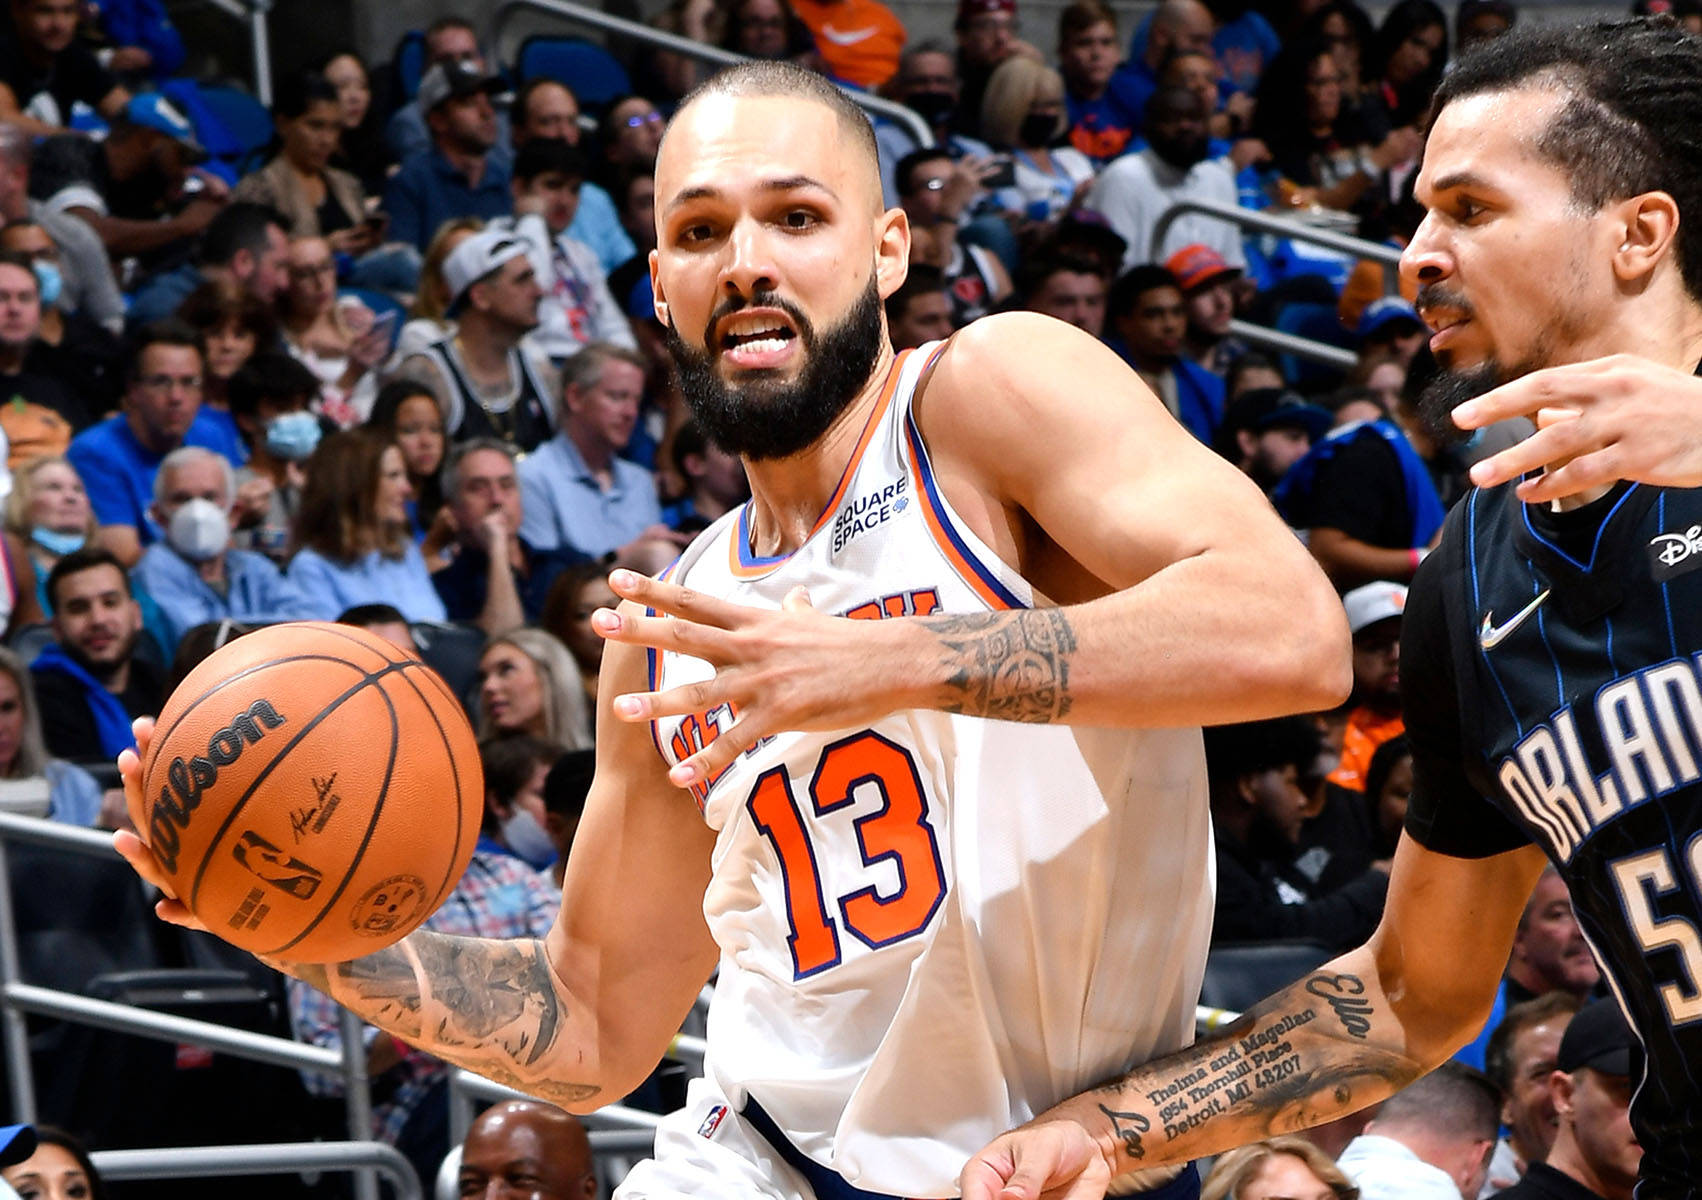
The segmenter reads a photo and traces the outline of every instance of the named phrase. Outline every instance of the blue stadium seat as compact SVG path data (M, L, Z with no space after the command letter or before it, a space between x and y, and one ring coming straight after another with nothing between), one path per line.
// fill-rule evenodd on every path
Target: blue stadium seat
M234 171L238 177L257 167L274 137L274 127L271 114L261 102L246 91L231 86L204 86L196 89L198 105L230 139L218 138L208 140L208 149L217 153ZM192 121L199 115L192 106L189 113ZM196 127L201 133L201 122Z
M424 58L424 36L422 31L412 30L402 36L395 49L392 62L400 103L406 103L414 98L423 72Z
M477 669L486 638L483 632L469 625L414 622L410 627L422 661L438 673L456 696L472 711L468 701L477 689Z
M513 75L522 83L538 77L547 77L559 80L571 88L583 108L599 112L612 101L633 91L627 72L611 54L601 46L584 38L536 35L528 38L521 44Z
M1350 350L1357 349L1357 338L1342 325L1337 307L1334 303L1297 302L1286 305L1278 312L1275 325L1280 331ZM1297 387L1310 394L1340 385L1342 372L1323 364L1285 354L1280 356L1280 364L1286 377Z

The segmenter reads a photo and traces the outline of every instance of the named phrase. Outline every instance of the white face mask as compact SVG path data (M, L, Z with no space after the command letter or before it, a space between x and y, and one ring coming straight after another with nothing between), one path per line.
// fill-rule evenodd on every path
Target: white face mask
M209 499L195 498L183 503L172 516L167 528L167 543L187 559L196 562L206 561L216 557L228 547L230 539L230 525L227 511Z
M513 813L501 822L502 839L509 849L532 866L539 868L546 867L556 859L557 851L555 845L539 822L527 809L516 806Z

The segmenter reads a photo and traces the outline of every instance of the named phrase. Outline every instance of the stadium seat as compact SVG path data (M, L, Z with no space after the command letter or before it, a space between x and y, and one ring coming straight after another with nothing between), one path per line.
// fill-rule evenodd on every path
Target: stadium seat
M266 150L272 143L275 131L271 114L263 104L247 91L231 86L204 86L197 89L199 104L229 137L232 149L221 155L239 178L259 166Z
M392 65L397 93L397 107L412 100L416 94L423 71L424 61L424 36L422 31L411 30L400 37L393 55Z
M442 676L454 694L466 704L476 687L477 666L486 638L480 630L466 625L417 622L412 624L411 630L423 661Z
M57 640L51 624L43 622L23 625L14 632L9 640L10 647L17 653L26 666L34 662L35 658L49 645Z
M1357 338L1343 327L1335 304L1299 302L1286 305L1277 313L1275 327L1282 332L1350 350L1356 348ZM1306 394L1317 394L1340 385L1342 373L1336 368L1283 353L1280 360L1284 376Z
M1256 943L1232 943L1215 946L1209 951L1200 1004L1235 1012L1241 1012L1329 960L1334 953L1323 945L1308 941L1276 941Z
M548 77L561 81L571 88L583 108L599 112L612 101L633 91L630 78L619 62L603 47L585 38L535 35L522 42L515 64L514 76L522 83L538 77Z

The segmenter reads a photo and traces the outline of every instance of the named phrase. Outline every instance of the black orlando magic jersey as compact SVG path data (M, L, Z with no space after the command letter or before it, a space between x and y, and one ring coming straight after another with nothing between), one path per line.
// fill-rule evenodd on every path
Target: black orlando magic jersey
M1533 842L1545 850L1567 882L1580 924L1646 1049L1645 1077L1634 1081L1633 1124L1645 1151L1639 1200L1702 1196L1702 492L1621 484L1599 501L1564 514L1518 502L1510 486L1470 493L1450 514L1442 543L1416 577L1405 613L1401 668L1416 775L1407 831L1429 850L1480 858Z

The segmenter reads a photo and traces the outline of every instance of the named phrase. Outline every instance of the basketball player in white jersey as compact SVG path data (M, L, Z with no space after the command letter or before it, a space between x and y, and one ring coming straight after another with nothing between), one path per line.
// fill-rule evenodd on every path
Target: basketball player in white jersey
M706 1076L623 1187L623 1197L952 1196L963 1161L991 1136L1107 1074L1189 1042L1213 907L1209 831L1198 725L1333 707L1348 690L1348 636L1334 592L1251 484L1186 433L1113 353L1073 327L1031 314L1000 316L895 360L880 302L904 280L910 237L902 210L883 211L872 130L859 111L815 74L762 62L724 72L681 105L658 157L654 292L697 420L747 464L754 499L701 534L663 582L616 572L623 605L594 619L606 639L596 779L566 872L561 919L540 944L415 935L376 955L328 967L282 964L375 1024L447 1059L580 1112L622 1097L654 1067L709 974L719 966ZM164 882L141 841L120 834L119 846L146 879ZM1191 1168L1145 1181L1168 1198L1198 1189ZM135 757L121 760L133 813L141 803ZM182 905L164 902L161 915L190 924Z

